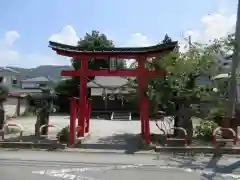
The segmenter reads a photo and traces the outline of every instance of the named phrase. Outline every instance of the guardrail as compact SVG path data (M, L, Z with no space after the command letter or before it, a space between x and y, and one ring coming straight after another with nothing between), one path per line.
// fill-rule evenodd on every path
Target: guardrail
M188 144L188 137L186 129L185 129L181 127L173 127L168 130L181 130L184 134L184 138L171 138L167 138L167 142L169 140L184 140L184 146L186 147ZM167 136L168 137L168 133Z
M1 132L2 139L4 142L4 128L7 127L18 127L20 130L19 135L20 139L20 143L22 141L23 133L23 127L19 124L11 123L7 123L9 124L5 124L2 129Z
M156 122L156 125L160 132L161 131L163 133L164 137L164 146L167 146L167 134L163 128L160 128L158 124Z
M238 139L237 134L232 128L227 128L219 127L215 129L213 133L213 146L216 146L217 142L217 139L216 137L218 132L223 131L221 130L226 130L230 132L232 132L233 138L231 139L222 139L218 140L219 141L223 142L230 141L234 143L236 145Z
M39 131L40 137L49 137L49 135L41 135L42 129L45 127L53 127L60 131L61 131L61 128L59 126L52 124L45 124L41 126L40 125ZM59 143L59 139L57 139L58 144ZM40 142L40 140L37 141ZM54 134L54 136L55 136L55 135Z

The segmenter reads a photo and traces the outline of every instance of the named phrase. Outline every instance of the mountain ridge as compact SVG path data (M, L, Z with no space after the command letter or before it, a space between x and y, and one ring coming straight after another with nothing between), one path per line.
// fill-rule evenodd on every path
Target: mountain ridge
M62 65L42 65L35 68L24 68L20 67L8 66L7 67L19 72L20 74L21 79L25 79L38 77L42 76L47 77L49 77L55 80L59 80L62 79L61 72L61 71L66 70L72 70L73 68L72 66Z

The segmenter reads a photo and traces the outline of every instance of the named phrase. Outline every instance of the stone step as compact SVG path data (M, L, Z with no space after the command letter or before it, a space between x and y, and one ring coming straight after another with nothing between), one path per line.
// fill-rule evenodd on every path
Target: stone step
M130 114L129 112L115 112L117 113L114 112L112 120L129 120L130 116L129 118Z

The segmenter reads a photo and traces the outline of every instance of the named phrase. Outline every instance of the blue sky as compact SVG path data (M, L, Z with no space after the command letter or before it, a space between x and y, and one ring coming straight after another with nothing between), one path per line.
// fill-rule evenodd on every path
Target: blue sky
M73 31L75 31L78 37L82 37L87 31L98 30L104 33L119 46L130 45L137 45L141 46L141 40L136 40L140 35L143 40L153 44L161 40L166 32L174 39L178 40L183 32L190 30L198 32L198 37L208 27L200 20L205 16L223 12L224 16L228 18L236 12L237 0L169 0L165 1L161 0L150 0L146 1L140 0L123 0L119 1L107 0L41 0L2 0L0 3L0 52L6 55L0 55L0 65L12 65L28 67L51 63L56 64L64 64L68 61L57 56L47 48L49 38L53 35L59 34L64 27L68 26ZM6 45L6 32L15 32L10 35L15 37L9 45ZM67 31L60 36L68 37ZM133 39L137 32L138 36ZM225 20L225 23L229 21Z

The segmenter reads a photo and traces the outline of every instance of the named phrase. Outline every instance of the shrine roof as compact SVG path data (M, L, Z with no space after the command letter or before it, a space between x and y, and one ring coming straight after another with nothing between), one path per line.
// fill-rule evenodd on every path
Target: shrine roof
M87 86L91 88L100 88L104 87L113 88L125 86L128 82L128 80L127 79L123 77L109 76L96 76L95 79L87 83Z
M49 47L53 49L54 50L59 50L68 52L81 53L144 53L155 52L160 51L158 52L164 51L173 50L178 46L178 42L176 41L169 43L162 44L158 44L153 46L141 47L122 47L104 48L100 48L88 49L75 46L68 45L55 42L51 41L49 41Z

